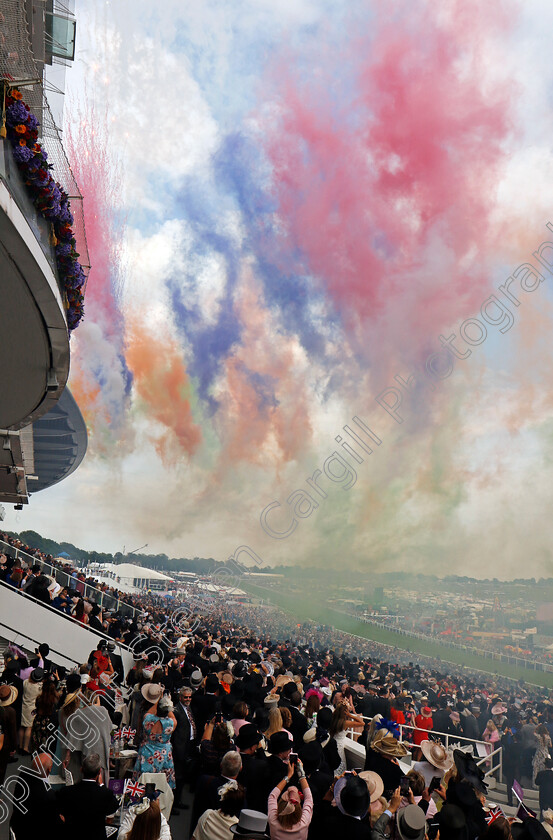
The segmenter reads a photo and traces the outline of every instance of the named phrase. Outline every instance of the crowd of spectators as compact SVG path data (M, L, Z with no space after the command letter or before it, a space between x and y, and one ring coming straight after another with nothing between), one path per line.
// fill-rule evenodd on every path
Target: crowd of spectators
M547 691L428 660L419 661L369 641L310 624L292 627L284 614L261 607L219 603L188 630L167 632L165 607L143 603L137 621L110 616L112 634L140 634L134 667L123 675L109 642L103 640L76 672L67 674L50 662L48 645L41 645L32 657L13 647L7 654L0 685L1 781L17 753L33 753L35 763L47 777L52 728L58 733L56 758L74 779L76 793L54 794L48 830L67 829L84 783L109 783L113 768L112 730L126 723L135 731L133 777L137 781L149 772L161 774L174 796L172 815L190 806L190 838L197 840L251 836L310 838L350 837L380 840L390 833L414 840L439 830L441 840L509 840L532 828L531 840L547 830L539 823L513 823L500 816L489 826L484 772L490 765L477 766L473 757L454 748L455 740L474 739L488 745L490 754L501 745L508 793L514 780L539 788L543 820L553 805L553 774L549 752L553 730L553 699ZM151 840L171 838L171 827L151 791L124 812L118 836L131 837L151 823ZM347 770L347 736L364 746L364 758L354 772ZM106 795L98 805L104 834L104 817L115 802ZM95 739L76 737L93 720L97 723ZM13 826L17 840L27 836L19 813Z
M72 564L36 549L7 534L0 532L0 578L15 588L26 591L46 603L50 603L54 599L51 594L55 590L56 596L65 610L68 593L73 593L73 597L78 596L83 597L87 587L92 587L98 592L132 606L133 598L129 593L125 593L85 572L74 568ZM54 569L64 573L71 582L67 587L58 588L52 573ZM11 549L26 552L27 558L16 557ZM34 558L35 563L29 558Z

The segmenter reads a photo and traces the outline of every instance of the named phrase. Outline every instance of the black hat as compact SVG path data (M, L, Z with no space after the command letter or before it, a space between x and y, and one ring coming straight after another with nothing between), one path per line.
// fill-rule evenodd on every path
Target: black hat
M446 803L442 808L437 818L439 823L440 836L441 840L468 840L468 830L465 816L462 809L456 805Z
M454 761L461 780L466 780L478 791L485 794L487 793L488 787L484 780L485 775L483 771L477 764L473 756L456 748L453 752Z
M277 754L285 752L288 750L292 749L293 743L286 731L279 731L274 733L270 736L268 748L271 754Z
M66 689L68 694L78 691L81 687L81 675L77 673L72 673L67 676L66 683Z
M261 739L261 735L255 725L250 723L241 725L238 735L234 739L237 747L241 750L245 750L258 745Z
M42 681L44 677L44 672L43 668L37 667L31 672L30 677L33 682L37 683Z
M314 740L302 746L301 753L301 758L306 772L311 772L319 768L323 757L323 751L321 745L318 741Z
M236 663L233 669L232 673L235 678L243 678L248 672L248 668L247 663L242 660Z
M219 685L219 680L215 674L209 674L206 678L205 686L206 692L214 692L218 690L220 686Z
M337 806L342 813L354 817L364 817L367 813L370 806L370 797L367 785L363 779L356 775L351 776L345 776L336 783L334 789L334 794Z
M328 730L331 724L332 720L332 711L330 707L324 707L319 710L317 717L317 726L323 729Z
M289 698L297 691L296 682L292 681L287 683L283 686L282 693L284 697Z

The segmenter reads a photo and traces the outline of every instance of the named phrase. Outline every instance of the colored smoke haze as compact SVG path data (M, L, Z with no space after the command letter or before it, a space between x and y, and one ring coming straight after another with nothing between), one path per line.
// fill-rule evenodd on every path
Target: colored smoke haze
M264 141L274 165L274 188L283 229L282 247L296 252L297 271L314 276L339 312L347 329L355 328L354 351L385 375L389 373L388 359L404 355L416 363L425 352L427 343L445 327L473 313L485 298L491 282L491 259L497 259L501 231L490 223L512 123L511 96L507 83L492 84L485 55L496 38L501 17L496 3L493 14L482 12L476 3L448 3L449 15L440 15L437 3L410 5L408 15L404 4L380 4L368 37L353 35L338 52L329 45L312 47L313 73L302 79L294 71L301 57L288 55L273 69L273 87L278 97L278 116Z
M531 45L539 25L528 28L527 5L505 2L347 2L247 3L241 15L230 2L196 4L192 9L170 0L155 9L141 0L101 6L93 2L80 12L85 72L96 62L94 81L69 102L67 129L71 161L84 194L91 265L83 322L72 338L72 386L91 431L89 456L81 468L96 488L94 502L108 533L118 533L120 518L141 543L156 541L168 553L224 557L248 539L269 562L343 562L428 566L448 552L452 561L470 556L476 574L495 552L491 534L498 539L507 514L512 568L516 570L516 550L532 542L511 520L531 505L516 496L520 482L532 483L540 447L551 457L548 335L551 318L545 285L514 312L515 327L504 335L490 326L488 339L437 388L417 387L404 404L405 423L400 427L374 403L379 390L419 369L427 355L439 349L438 335L456 331L545 236L549 149L548 112L550 71L535 89L536 61L546 50L525 48L517 28L523 16ZM380 450L356 468L360 479L350 492L333 488L317 513L277 547L260 533L259 512L274 499L282 501L282 527L286 527L286 499L340 445L334 438L355 413L384 438ZM112 512L107 476L125 460L121 476L146 470L150 501L145 515L140 481L118 486L122 515ZM544 478L538 481L544 511L553 500ZM530 90L536 94L530 121L521 119ZM91 8L107 22L100 32ZM511 452L521 445L520 462Z
M153 433L156 450L166 465L174 463L183 455L192 456L201 442L201 429L194 421L190 405L190 385L183 359L182 350L166 337L161 339L148 330L146 318L142 322L135 320L127 325L126 357L133 379L133 391L150 421L160 428Z
M72 384L82 400L81 405L91 436L90 444L92 452L113 456L110 447L117 445L121 455L131 443L127 414L131 384L130 374L125 358L124 337L124 317L119 307L122 261L122 245L125 226L123 215L116 202L121 193L121 172L110 151L107 104L98 106L88 92L83 102L74 106L74 119L70 122L66 135L66 145L71 164L83 195L86 232L91 268L85 296L85 320L72 341Z

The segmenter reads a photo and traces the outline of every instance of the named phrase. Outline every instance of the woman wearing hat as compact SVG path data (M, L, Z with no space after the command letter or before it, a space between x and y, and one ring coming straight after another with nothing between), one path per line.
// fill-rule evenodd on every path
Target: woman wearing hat
M95 754L99 756L103 779L106 784L109 780L109 759L111 736L111 721L108 710L101 705L100 694L90 689L90 682L82 684L83 675L81 675L81 691L79 707L75 709L68 724L68 729L65 744L67 748L63 764L68 767L73 776L80 779L82 760L88 756Z
M406 755L409 750L396 739L388 728L381 726L375 733L366 751L365 770L371 770L375 772L382 778L384 785L384 796L388 799L400 784L403 772L398 763L398 759Z
M35 668L23 683L23 697L21 723L19 734L19 752L23 755L29 755L29 746L33 721L36 713L36 702L38 697L42 690L44 673L43 668Z
M16 713L13 706L18 694L17 689L13 686L4 684L0 686L0 727L2 731L2 745L0 748L0 785L4 782L7 766L10 760L11 753L16 750L17 742Z
M200 817L192 836L192 840L231 840L233 835L231 828L238 823L240 813L244 803L245 789L234 780L230 780L216 790L219 797L219 809L207 808Z
M130 808L122 819L121 825L116 840L154 840L171 840L171 832L165 816L161 813L159 801L144 797L140 802Z
M415 726L417 727L414 732L413 743L418 749L423 741L428 739L428 732L433 729L432 711L429 706L425 705L421 709L420 713L415 718ZM417 759L420 755L420 748L416 751L418 752Z
M297 840L306 840L313 813L313 798L304 772L302 763L298 757L297 766L289 764L286 774L273 789L268 800L268 820L270 828L271 840L286 840L290 838ZM295 770L303 797L303 806L298 788L294 786L288 786Z
M176 720L172 711L163 700L163 686L159 684L148 684L142 686L141 693L148 706L142 725L141 743L139 748L134 770L134 774L137 779L142 773L165 773L168 785L173 789L175 788L175 775L171 742L171 736L176 724Z

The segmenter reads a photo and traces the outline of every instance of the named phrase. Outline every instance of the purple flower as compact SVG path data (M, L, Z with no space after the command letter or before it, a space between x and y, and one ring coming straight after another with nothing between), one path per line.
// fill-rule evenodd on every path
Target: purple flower
M68 243L58 243L55 250L58 256L69 256L71 252L71 245Z
M38 120L34 114L30 113L27 112L28 116L27 122L27 126L32 130L33 130L37 129L40 124Z
M33 151L26 146L22 146L18 145L13 148L13 155L16 162L21 164L26 163L33 157Z
M6 120L8 125L13 126L22 123L26 125L29 114L22 102L15 102L6 109Z

